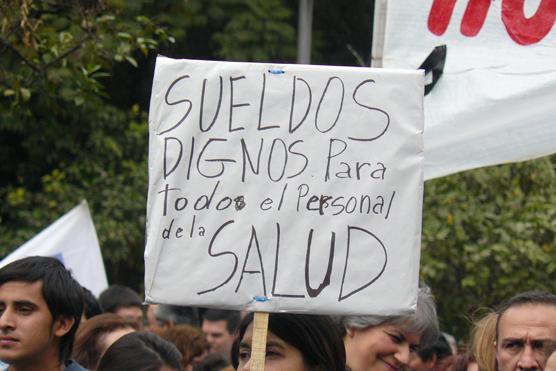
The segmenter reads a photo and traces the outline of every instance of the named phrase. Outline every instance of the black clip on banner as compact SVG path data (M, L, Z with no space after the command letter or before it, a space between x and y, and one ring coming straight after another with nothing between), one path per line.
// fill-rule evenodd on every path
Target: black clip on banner
M441 45L434 48L434 49L420 66L419 69L424 69L426 74L432 73L432 82L426 85L424 95L429 94L443 73L445 63L447 54L447 45Z

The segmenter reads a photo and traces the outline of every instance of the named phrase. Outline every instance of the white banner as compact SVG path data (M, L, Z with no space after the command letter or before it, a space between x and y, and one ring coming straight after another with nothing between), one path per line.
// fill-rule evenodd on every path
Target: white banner
M149 118L150 129L145 294L147 302L220 307L271 312L281 311L323 313L406 313L415 305L418 279L422 197L422 95L424 80L422 72L321 66L285 65L177 60L159 57L156 64Z
M425 180L468 169L497 164L532 159L556 152L556 32L553 26L556 19L556 0L511 0L489 1L425 0L418 5L404 0L377 0L375 4L375 32L373 36L373 65L391 68L418 68L436 45L447 44L447 56L444 73L430 94L425 97Z
M80 284L88 289L97 297L108 285L103 261L94 225L86 201L82 201L81 203L6 257L0 263L0 267L5 265L15 260L30 256L48 256L57 258L71 271L73 276Z

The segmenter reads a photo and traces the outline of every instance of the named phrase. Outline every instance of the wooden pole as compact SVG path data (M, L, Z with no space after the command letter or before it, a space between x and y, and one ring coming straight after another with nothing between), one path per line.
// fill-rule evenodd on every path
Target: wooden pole
M250 371L264 371L265 360L266 350L266 344L268 328L269 313L265 312L254 312L253 333L251 349L251 364Z

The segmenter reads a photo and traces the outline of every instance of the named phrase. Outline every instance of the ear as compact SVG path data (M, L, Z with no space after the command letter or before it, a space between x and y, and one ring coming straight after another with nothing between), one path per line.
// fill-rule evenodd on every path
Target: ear
M438 359L436 354L434 353L433 353L430 360L429 360L424 364L428 367L427 368L431 370L436 366L437 362Z
M65 315L60 315L56 320L54 324L54 332L55 336L60 338L67 334L72 328L75 322L75 320L73 317Z
M355 334L355 330L354 329L350 327L346 327L346 336L349 337L353 338Z

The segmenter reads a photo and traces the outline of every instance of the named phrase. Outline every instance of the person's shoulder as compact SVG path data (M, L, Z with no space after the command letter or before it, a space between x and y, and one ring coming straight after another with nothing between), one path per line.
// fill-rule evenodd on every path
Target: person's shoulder
M72 360L69 360L65 367L64 371L89 371L76 362Z

